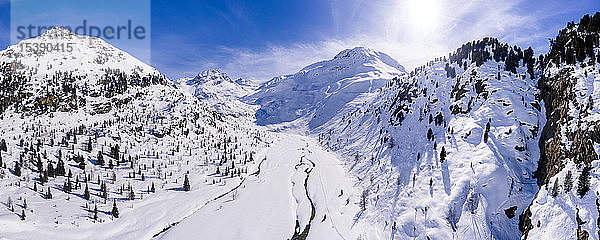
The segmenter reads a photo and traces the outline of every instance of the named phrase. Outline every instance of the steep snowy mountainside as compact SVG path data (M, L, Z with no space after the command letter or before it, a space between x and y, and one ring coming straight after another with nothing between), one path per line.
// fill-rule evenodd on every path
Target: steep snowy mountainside
M1 52L0 84L0 196L3 203L0 209L0 238L17 239L27 238L50 239L150 239L171 225L198 211L208 201L219 198L237 186L258 168L258 162L263 156L257 155L258 150L267 147L271 134L235 118L220 113L191 93L178 88L157 71L98 39L76 36L60 39L47 39L49 34L72 34L62 29L53 29L40 37L23 42L41 42L74 43L72 52L26 54L18 52L18 44Z
M118 49L99 38L78 35L63 28L56 27L47 31L39 37L21 41L20 43L9 47L0 55L0 61L4 63L16 63L25 65L25 69L18 70L30 71L34 76L44 77L46 75L52 76L58 71L75 71L81 74L87 75L86 80L100 79L104 74L106 69L120 69L128 74L132 74L136 73L141 76L159 74L157 70L143 63L129 54ZM52 43L52 49L41 45L49 46ZM56 49L56 44L60 45Z
M85 98L81 98L82 95L90 96L99 102L92 102L88 105L91 111L103 112L107 105L111 105L106 101L115 94L124 93L129 87L138 86L142 87L152 84L169 84L165 77L155 69L145 64L126 53L97 38L85 36L79 36L63 28L55 27L38 37L22 41L18 44L9 47L0 53L0 69L3 73L0 77L0 97L2 101L0 108L0 114L12 106L15 111L26 114L76 110L80 105L86 105Z
M586 15L576 24L571 22L551 42L551 51L543 56L543 75L538 85L547 110L546 115L548 122L543 129L540 141L541 156L536 176L541 189L523 216L520 225L526 239L600 239L600 178L599 174L600 168L600 105L600 43L600 12L596 12L593 16Z
M359 214L359 222L372 230L371 239L395 237L401 239L415 238L448 239L519 239L518 216L527 206L537 190L533 173L537 169L539 132L544 124L543 106L536 100L537 88L535 61L532 49L525 50L499 42L493 37L466 43L455 52L430 62L407 75L398 77L376 92L361 95L349 104L330 121L315 130L321 144L345 156L347 170L359 179L359 184L364 190L361 205L364 211Z
M309 127L314 128L330 120L339 109L362 93L375 91L393 78L405 74L404 68L393 59L383 53L362 47L352 48L341 52L332 59L312 64L303 68L298 73L276 77L261 86L256 93L246 99L261 106L255 115L258 123L262 125L292 121L301 117L307 117L309 121Z
M257 108L253 105L245 104L240 99L253 93L255 88L251 84L251 83L243 79L239 79L233 82L226 73L222 73L214 69L201 72L195 78L182 78L177 81L177 85L191 93L202 101L211 105L218 111L225 114L230 114L239 117L243 116L252 117Z

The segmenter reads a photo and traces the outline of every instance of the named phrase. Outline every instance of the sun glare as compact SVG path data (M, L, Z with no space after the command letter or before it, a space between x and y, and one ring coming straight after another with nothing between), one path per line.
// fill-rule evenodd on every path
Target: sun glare
M408 9L410 21L414 26L418 27L423 30L433 30L437 27L438 23L439 6L439 1L433 0L409 0L408 5Z

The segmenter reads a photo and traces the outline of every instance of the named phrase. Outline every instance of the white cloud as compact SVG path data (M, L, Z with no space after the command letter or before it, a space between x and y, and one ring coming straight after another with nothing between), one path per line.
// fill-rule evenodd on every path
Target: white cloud
M408 69L421 65L435 57L445 56L465 42L488 36L494 36L513 44L530 41L527 31L535 31L537 27L538 12L527 15L522 14L517 10L522 0L497 1L486 0L472 1L429 0L431 4L436 4L437 12L423 12L436 20L435 26L427 27L414 21L424 20L410 11L416 6L408 2L417 0L399 1L391 0L369 1L356 0L354 1L332 1L332 17L338 33L333 33L331 38L307 44L276 45L257 50L222 48L231 58L222 65L222 69L235 77L244 77L256 80L266 80L278 75L293 73L310 63L331 58L341 50L357 46L369 47L383 52L393 57ZM426 5L416 5L422 10Z
M449 0L428 0L429 4L422 5L408 2L422 0L331 0L331 16L335 31L318 34L318 36L329 36L309 43L294 43L286 45L269 45L261 49L247 49L224 47L215 50L221 57L208 59L199 58L181 61L181 70L177 74L191 75L206 68L219 68L233 77L243 77L253 80L264 81L279 75L295 73L306 65L323 60L330 59L343 49L362 46L381 51L393 57L409 71L436 57L446 56L465 42L492 36L511 44L518 44L523 47L531 45L537 50L546 50L546 39L553 36L560 26L552 28L542 22L556 15L571 11L563 4L548 2L543 6L533 2L534 7L522 7L533 4L522 0L494 1L490 0L453 1ZM427 12L431 8L431 4L435 4L435 11ZM421 13L410 12L416 8L420 9ZM415 22L425 20L426 25Z

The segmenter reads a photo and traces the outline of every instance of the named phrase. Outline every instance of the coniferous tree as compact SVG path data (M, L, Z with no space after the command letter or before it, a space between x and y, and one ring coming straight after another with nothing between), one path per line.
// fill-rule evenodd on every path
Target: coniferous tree
M489 135L490 127L490 121L488 121L486 125L486 126L484 134L484 143L487 143Z
M72 190L72 186L70 178L69 179L68 177L67 182L64 183L63 189L65 193L70 193Z
M446 157L446 153L445 146L442 146L442 148L440 154L440 162L442 163L444 162Z
M15 175L20 177L21 175L21 168L19 163L17 163L19 162L15 163L14 173Z
M119 212L116 204L116 200L114 200L113 208L112 209L111 213L114 218L119 218Z
M559 184L558 177L554 182L554 183L551 194L553 196L551 197L556 197L558 195L559 191Z
M589 185L590 173L591 168L586 166L587 167L584 167L582 172L578 180L578 185L577 192L581 198L585 196L585 194L589 191L590 187Z
M43 171L39 173L39 176L40 182L42 185L46 183L48 179L47 178L46 172L44 171Z
M365 211L367 207L368 201L368 191L366 190L364 190L362 194L359 202L359 206L361 211Z
M108 192L107 188L106 183L103 182L101 186L101 190L103 199L106 200L108 197Z
M93 215L94 220L97 220L98 218L98 212L97 205L95 205L94 212L94 217Z
M571 191L572 185L572 175L571 171L568 171L565 177L564 184L564 189L565 193L567 193Z
M97 165L102 166L104 166L105 162L104 163L103 155L101 151L98 151L97 160Z
M37 160L37 164L38 172L42 172L43 170L43 165L41 159L38 158Z
M116 146L111 147L111 157L115 159L117 161L119 161L119 145L117 144L114 145Z
M129 200L134 200L135 198L135 194L133 188L130 187L130 191L128 197Z
M5 139L1 139L0 142L0 151L4 151L5 152L7 151L7 147Z
M183 187L184 191L190 191L191 187L189 181L188 175L185 175L184 183Z
M11 197L9 196L7 200L7 205L10 210L12 211L10 212L14 212L14 210L13 201Z
M56 176L64 176L65 174L65 169L64 162L63 160L59 158L55 172Z
M48 187L47 190L46 199L52 199L53 198L50 187Z
M52 163L48 162L47 171L48 178L49 177L54 177L55 175L55 171L53 166Z
M87 141L87 151L91 153L92 151L92 140L90 136L88 143Z
M433 133L431 128L430 127L427 133L427 138L428 140L432 140L433 136Z
M82 158L81 161L80 161L78 166L79 166L80 169L85 170L86 165L84 160Z
M86 185L84 192L84 199L89 200L90 198L90 194L87 182Z

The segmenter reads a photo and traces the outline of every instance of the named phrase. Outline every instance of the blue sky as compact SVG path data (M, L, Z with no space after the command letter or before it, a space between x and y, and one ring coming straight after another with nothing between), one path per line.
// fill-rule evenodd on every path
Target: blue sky
M216 68L229 73L233 78L242 77L258 80L265 80L277 75L296 72L302 67L316 61L332 58L338 51L355 46L366 46L389 54L409 69L425 63L428 59L445 55L465 42L487 36L494 36L508 43L534 47L538 54L548 49L548 38L552 38L569 21L576 21L584 14L600 10L600 0L562 1L542 1L520 0L497 1L485 0L461 1L437 0L300 0L234 1L230 0L178 1L154 0L151 4L151 59L146 61L173 79L184 76L192 76L205 69ZM9 45L10 17L10 0L0 0L0 48L5 49ZM139 14L139 9L131 9L131 15ZM118 46L128 51L129 46ZM97 0L108 4L109 0Z

